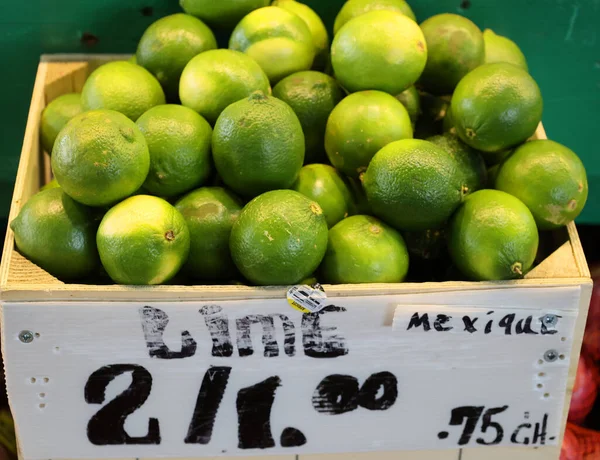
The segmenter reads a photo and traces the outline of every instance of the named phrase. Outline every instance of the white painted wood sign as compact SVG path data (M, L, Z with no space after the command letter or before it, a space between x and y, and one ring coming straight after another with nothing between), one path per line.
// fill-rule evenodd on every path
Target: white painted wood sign
M414 450L496 446L538 447L557 444L561 428L574 326L577 318L580 289L576 286L561 288L532 288L330 298L322 311L303 315L283 299L205 302L125 302L3 303L3 344L10 402L17 426L22 456L28 460L55 458L190 457Z

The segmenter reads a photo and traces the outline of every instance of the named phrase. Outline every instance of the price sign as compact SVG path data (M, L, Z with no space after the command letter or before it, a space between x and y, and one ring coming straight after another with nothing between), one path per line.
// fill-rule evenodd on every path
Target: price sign
M127 302L11 303L3 305L3 335L8 388L24 459L70 458L185 457L407 450L518 445L536 447L558 443L579 292L579 288L517 289L410 295L330 298L319 312L305 313L291 307L286 298L219 302Z

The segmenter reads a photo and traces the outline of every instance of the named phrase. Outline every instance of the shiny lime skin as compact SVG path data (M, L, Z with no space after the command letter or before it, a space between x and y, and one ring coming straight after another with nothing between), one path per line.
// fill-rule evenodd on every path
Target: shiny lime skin
M230 247L233 260L240 271L248 280L257 285L286 285L295 284L311 275L318 267L327 249L328 231L326 219L319 205L300 193L290 190L276 190L260 195L247 204L233 226L230 239Z
M92 72L86 81L81 93L82 106L84 110L107 109L114 110L122 113L135 122L145 111L156 105L164 104L166 100L164 92L158 80L145 68L127 61L114 61L102 65Z
M83 111L81 101L81 95L78 93L70 93L59 96L48 104L42 112L40 123L40 138L43 149L49 154L51 154L54 143L58 134L68 121Z
M567 147L551 140L535 140L526 143L516 149L514 153L500 165L495 182L495 187L518 198L530 209L540 230L549 230L561 227L573 221L582 211L586 203L588 195L588 182L585 167L577 155Z
M355 213L355 207L351 190L345 179L336 169L329 165L321 164L311 164L303 167L300 171L298 178L292 188L296 191L304 195L318 203L321 207L326 218L328 226L330 228L346 217Z
M230 255L229 242L232 227L242 208L242 203L233 193L221 187L203 187L189 193L176 202L175 206L183 216L190 232L190 251L188 259L183 268L184 272L192 279L204 281L227 281L237 276L237 270Z
M315 71L301 71L288 76L275 85L273 89L273 95L287 103L295 112L302 126L305 139L305 164L314 163L321 163L327 161L324 143L326 125L330 114L335 107L343 98L344 94L335 79L323 73Z
M147 142L150 155L150 169L143 186L151 194L162 197L174 197L204 184L210 174L212 165L211 150L212 129L207 121L192 109L178 105L168 104L154 107L143 114L136 123Z
M179 4L186 13L197 17L211 25L224 29L231 29L247 14L259 8L268 6L271 0L179 0Z
M267 94L270 90L269 79L255 60L238 51L223 49L207 51L196 56L186 66L181 76L179 87L179 94L182 105L189 107L196 111L213 125L223 110L232 103L248 97L255 91L259 90Z
M179 80L182 72L187 63L195 56L205 51L217 48L217 44L214 34L200 19L187 14L177 13L159 19L150 25L145 31L138 44L136 55L136 62L151 72L161 84L168 98L173 102L179 96Z
M495 190L481 190L468 196L465 201L452 217L448 226L448 247L452 260L462 273L470 279L479 281L521 278L530 270L535 260L539 242L538 230L531 212L520 200L504 192Z
M315 58L313 62L312 69L321 71L325 70L329 60L329 38L326 26L317 13L308 6L298 1L292 0L275 0L272 5L285 9L299 16L307 25L312 35L316 52Z
M407 274L409 263L409 255L403 239L400 233L376 218L363 215L356 215L341 221L329 230L329 241L327 251L320 267L320 272L322 280L327 283L337 284L372 283L398 283L403 281Z
M471 71L483 63L485 58L485 46L482 32L471 20L459 15L446 13L433 16L422 23L421 27L427 43L428 55L427 64L420 79L420 83L427 92L440 95L451 94L460 80Z
M394 95L398 94L410 87L418 80L426 64L427 58L427 46L422 31L413 20L402 14L394 11L379 10L368 12L349 21L340 29L333 39L331 51L332 64L336 77L342 86L349 92L369 90L379 90Z
M36 194L28 200L10 225L14 233L16 247L22 255L52 275L64 281L73 281L84 278L93 272L99 264L95 240L97 225L93 211L70 198L61 188L50 188Z
M106 206L111 205L129 196L139 189L146 179L149 169L150 157L147 144L144 137L135 123L119 112L108 110L95 110L82 113L71 119L59 134L54 145L51 161L53 174L64 191L75 200L90 206Z
M525 57L521 50L515 42L506 37L495 34L491 29L485 29L483 34L485 45L485 63L507 62L513 64L522 68L523 70L528 71L528 65Z
M539 87L533 78L523 69L507 63L483 64L471 72L460 81L452 97L451 106L453 120L458 136L471 147L486 152L498 152L522 143L533 135L542 118L543 102Z
M416 21L416 17L408 3L404 0L348 0L343 5L335 19L334 26L334 35L350 20L356 17L371 11L382 10L388 10L397 12L405 15L414 21Z
M110 209L105 215L99 227L96 239L101 262L111 279L118 284L141 285L155 285L165 283L176 275L188 257L190 245L190 235L185 220L178 210L161 198L145 195L137 195L123 201Z
M374 155L383 147L393 141L412 138L413 134L410 118L406 109L400 101L388 94L378 91L361 91L350 95L343 99L332 111L327 122L325 134L325 150L332 165L345 174L351 177L357 177L365 171Z
M212 149L214 162L219 175L227 186L240 195L251 198L267 191L290 188L296 179L304 161L304 137L301 125L293 110L283 101L260 92L256 92L248 98L230 105L222 113L217 121L213 132Z
M443 134L426 139L441 148L458 161L461 174L463 174L464 194L472 193L485 187L487 180L487 169L484 161L482 157L478 152L462 142L456 136L449 134Z
M408 139L390 143L374 156L363 178L363 182L370 206L374 214L398 230L424 230L441 228L462 201L464 194L463 176L460 171L460 166L456 159L437 146L424 140Z
M309 70L313 64L316 50L311 31L303 20L297 15L282 8L271 6L258 9L250 13L239 22L232 33L229 42L229 49L243 52L257 61L269 78L272 84L293 73L303 70Z

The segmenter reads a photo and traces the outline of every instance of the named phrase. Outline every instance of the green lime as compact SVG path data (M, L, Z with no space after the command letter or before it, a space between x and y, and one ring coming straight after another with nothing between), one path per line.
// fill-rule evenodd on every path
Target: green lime
M421 113L415 126L414 137L420 139L426 139L432 136L440 134L444 132L444 123L450 108L450 96L435 96L424 92L420 92Z
M174 197L201 185L207 180L211 170L211 147L212 129L207 121L192 109L178 105L167 104L153 107L142 115L136 122L148 145L150 156L150 169L143 186L151 194L162 197Z
M427 57L427 47L422 31L413 20L399 13L392 11L379 10L363 14L347 22L334 37L331 50L332 65L337 79L344 88L350 92L366 90L379 90L395 95L407 89L417 81L426 65Z
M281 80L273 89L273 95L287 103L297 115L302 126L305 140L305 164L323 162L327 160L324 144L325 132L327 121L333 109L343 98L344 94L334 78L317 71L301 71L293 74Z
M42 112L40 123L40 131L42 148L49 154L51 154L54 143L58 134L68 121L83 111L81 103L81 95L78 93L70 93L59 96L47 105Z
M331 166L323 164L311 164L303 167L300 171L298 178L294 184L292 189L306 196L320 205L330 228L346 217L355 213L355 208L353 200L353 196L349 186L339 172Z
M228 48L243 52L257 61L269 78L272 84L293 73L311 68L316 52L312 34L305 22L297 15L282 8L272 6L258 9L250 13L241 20L232 32Z
M92 72L85 83L81 95L83 110L104 109L110 109L122 113L134 121L151 107L165 103L165 94L157 79L146 69L138 65L125 61L115 61L102 65Z
M37 193L27 201L15 219L11 222L10 226L14 233L17 248L22 255L52 275L64 281L72 281L86 277L94 271L99 263L95 242L97 223L91 210L75 201L65 194L61 188L52 188Z
M326 219L319 205L298 192L287 190L275 190L258 196L245 206L232 228L230 240L231 254L237 267L244 276L253 283L259 285L285 285L294 284L309 276L317 269L327 249L328 231Z
M409 257L405 243L400 233L374 217L361 215L356 215L341 221L329 231L329 241L326 253L320 268L321 277L325 282L333 284L376 283L397 283L402 282L408 273Z
M181 74L187 63L195 56L205 51L217 48L217 44L214 34L202 21L193 16L181 13L177 13L157 20L147 28L139 42L136 55L138 64L150 71L161 84L169 100L176 100L179 94L179 82Z
M521 278L528 272L534 263L538 247L539 237L534 218L528 208L518 199L504 192L495 190L481 190L468 196L449 222L448 231L448 248L454 263L464 275L473 280L483 281L488 280L501 280Z
M181 76L180 85L180 97L182 104L195 110L213 125L223 110L231 104L247 97L255 91L260 90L267 93L271 90L268 78L256 61L241 52L224 49L205 51L192 59L185 68Z
M176 275L188 257L190 246L190 234L185 221L180 212L162 198L144 195L138 195L126 199L109 210L103 218L97 233L97 244L101 262L111 279L118 284L145 285L163 284Z
M270 5L270 0L221 0L217 1L211 0L179 0L180 5L185 12L201 19L212 25L224 28L232 28L247 14L256 9Z
M375 154L383 147L391 142L402 139L412 138L412 128L410 118L406 109L400 101L388 94L378 91L363 91L346 96L332 111L328 120L325 133L325 149L331 164L348 176L358 177L360 173L364 172Z
M458 136L472 147L485 152L497 152L517 145L532 137L542 118L543 102L539 87L533 78L525 71L507 62L481 65L463 78L454 92L451 103L453 119Z
M289 11L300 17L307 25L312 35L316 53L312 68L315 70L325 70L329 59L329 37L325 25L317 13L308 6L294 0L275 0L271 5L280 7Z
M426 40L428 53L427 64L420 79L421 86L430 93L443 95L452 93L459 82L464 76L484 62L485 56L485 46L482 32L474 23L465 17L454 14L439 14L428 19L420 25Z
M403 237L410 255L423 260L435 260L440 258L444 251L446 243L445 240L445 233L444 229L437 229L433 230L429 229L428 230L416 231L407 231L403 232Z
M588 196L588 183L585 168L578 156L570 149L556 142L549 140L534 140L521 145L500 167L495 182L497 189L509 193L518 198L529 208L540 230L548 230L561 227L571 222L580 214L584 207Z
M458 162L460 171L463 177L461 182L465 185L464 194L472 193L485 187L487 183L487 169L484 161L481 155L475 150L466 145L455 136L448 134L429 137L427 140L441 148L450 155Z
M415 86L412 86L396 96L396 100L397 98L405 107L408 113L414 130L418 118L419 118L421 111L421 107L420 96Z
M186 221L190 234L190 251L188 259L183 269L190 278L206 281L228 280L237 277L237 271L230 254L229 245L229 240L233 224L238 217L242 207L240 200L229 191L221 187L205 187L193 191L181 198L175 205Z
M41 187L40 190L41 191L54 188L59 188L60 186L57 181L54 177L51 181Z
M347 0L344 4L335 19L334 26L334 36L340 30L342 26L352 19L356 17L371 11L382 10L388 10L403 14L405 15L414 21L416 21L416 17L408 3L404 0Z
M495 34L491 29L487 29L483 32L483 36L485 44L485 63L492 63L503 62L510 63L519 67L528 72L528 67L526 59L521 50L515 42L506 37Z
M108 206L134 193L144 182L149 171L150 157L146 141L135 123L122 114L111 110L95 110L80 114L69 121L56 139L51 160L53 174L64 191L75 200L90 206Z
M301 125L292 109L283 101L256 91L248 98L232 104L223 111L215 124L212 141L212 149L215 165L220 176L226 185L238 194L250 198L270 190L290 188L295 181L304 162L304 138Z
M422 140L408 139L393 142L380 150L373 158L363 178L363 182L370 205L374 214L399 230L417 230L438 229L443 225L462 201L464 193L463 175L456 159L434 144Z

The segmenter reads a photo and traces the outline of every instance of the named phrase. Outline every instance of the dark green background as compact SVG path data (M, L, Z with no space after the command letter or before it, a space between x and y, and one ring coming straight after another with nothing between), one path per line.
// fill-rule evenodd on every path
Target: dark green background
M580 155L587 167L590 186L590 196L585 210L578 220L582 223L600 223L600 152L596 141L600 128L600 0L409 0L419 20L440 12L460 13L472 19L482 28L490 28L517 41L527 56L531 72L541 86L545 102L544 121L549 137L570 147ZM157 18L180 10L176 0L0 0L0 123L2 135L0 154L0 221L7 216L22 143L29 103L39 56L45 53L132 53L144 29ZM306 0L308 4L317 10L331 29L334 17L344 0Z

